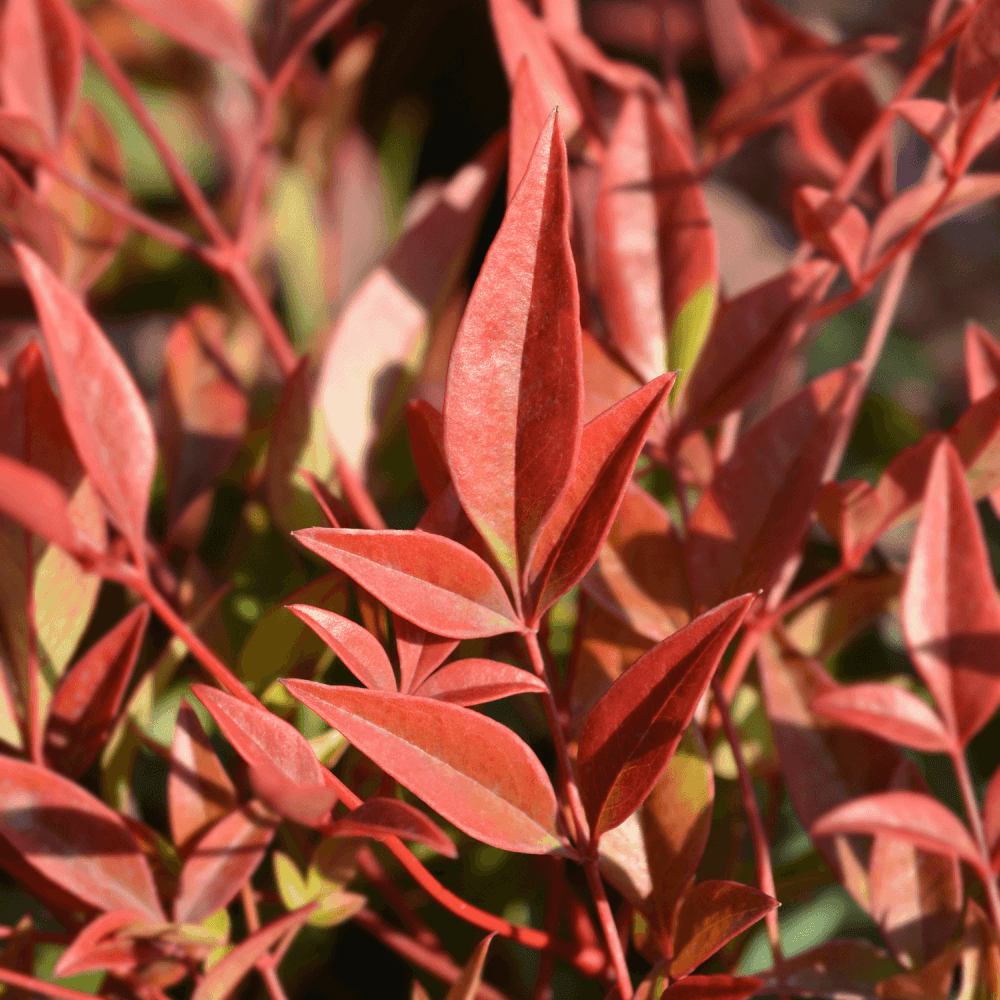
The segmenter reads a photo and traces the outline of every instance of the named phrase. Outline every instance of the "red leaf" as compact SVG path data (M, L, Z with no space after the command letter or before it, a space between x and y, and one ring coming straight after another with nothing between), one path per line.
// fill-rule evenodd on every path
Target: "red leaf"
M78 785L50 770L5 756L0 773L0 834L22 860L50 881L99 910L136 909L156 920L164 919L151 872L142 851L121 817Z
M981 872L982 860L970 835L958 817L930 795L909 791L889 791L852 800L826 813L811 825L810 835L816 837L845 833L889 834L907 840L928 851L959 857Z
M293 695L317 713L376 764L426 801L433 809L472 837L505 850L526 853L546 853L560 846L555 834L556 799L548 778L537 758L522 740L504 726L471 710L427 698L333 686L295 679L284 682Z
M0 158L0 219L4 226L6 239L14 239L24 242L40 255L58 274L63 272L63 252L57 220L50 208L26 182L6 158ZM6 244L0 252L0 259L4 273L11 265Z
M377 796L370 798L324 830L324 836L341 837L351 837L366 836L378 839L394 836L424 844L446 857L457 858L458 853L451 839L423 813L411 805L398 799Z
M406 415L412 457L425 495L432 502L451 482L444 451L442 414L426 400L420 399L409 402Z
M900 745L923 752L936 753L948 753L953 747L953 742L938 715L919 697L903 689L890 684L871 682L831 690L814 699L810 707L812 711L846 726L861 729Z
M60 484L48 474L0 453L0 511L46 541L54 543L79 559L89 562L101 554L103 546L88 537L73 520L69 511L70 499Z
M821 295L836 276L836 269L826 262L814 260L792 268L722 304L689 378L685 382L682 402L684 413L674 430L678 439L690 431L717 423L728 413L742 408L768 386L782 360L799 341L805 332L804 314L813 298Z
M414 690L414 694L468 707L523 693L538 693L547 691L546 684L537 677L518 667L488 659L470 658L455 661L439 668Z
M196 683L191 690L205 706L236 751L250 766L250 779L256 795L281 815L307 825L315 825L325 818L335 801L335 793L327 784L323 768L309 744L293 726L260 706L250 704L218 690Z
M100 752L114 724L140 650L149 618L149 607L144 604L135 609L94 644L64 676L54 694L45 735L45 755L58 770L74 778L82 775Z
M178 923L199 923L232 901L263 859L277 827L277 817L262 810L258 803L251 802L230 813L207 830L193 846L180 874L177 894L174 904L174 920Z
M682 901L678 912L674 940L674 957L669 966L671 976L678 978L685 976L733 938L779 905L778 901L758 889L736 882L720 880L710 880L695 885Z
M167 780L167 805L173 841L182 857L188 854L193 841L211 825L236 808L236 791L192 709L186 700L182 700L177 717L172 745L170 769Z
M596 239L597 281L611 342L645 382L666 371L668 344L672 366L688 367L695 354L682 359L673 340L674 326L685 305L698 293L710 294L713 307L718 281L715 234L690 155L659 105L645 96L635 93L625 100L605 158L596 210ZM709 307L703 323L712 315Z
M478 943L471 956L458 977L450 987L444 1000L473 1000L478 995L483 970L489 946L496 933L490 933Z
M150 0L116 0L124 7L141 19L151 23L175 41L211 59L223 62L256 87L263 87L266 82L261 68L245 31L226 6L216 0L176 0L166 5Z
M302 544L343 571L391 610L434 634L456 638L474 638L521 630L517 617L496 575L480 557L455 541L423 531L379 531L336 529L307 529L293 534Z
M507 198L508 205L522 180L538 137L552 108L546 105L545 97L540 90L528 56L523 54L518 63L511 86L511 101L509 135Z
M541 533L528 573L532 593L533 621L537 620L559 597L577 583L592 565L608 535L652 423L661 410L674 380L672 373L657 378L593 419L584 427L580 449L567 487Z
M988 722L1000 704L1000 676L997 659L1000 648L1000 603L980 523L967 487L959 457L951 445L942 441L934 452L922 510L901 597L901 619L910 656L932 694L948 728L964 746Z
M767 128L788 116L797 102L815 92L851 60L871 54L890 52L897 47L897 40L887 36L867 36L821 50L789 55L778 59L744 79L727 93L716 107L708 124L708 131L724 149L738 140Z
M200 981L191 996L191 1000L220 1000L229 996L243 978L272 946L287 935L291 937L300 929L315 908L316 903L311 903L271 922L249 936L212 967Z
M453 483L462 506L496 557L516 593L539 534L565 488L581 443L583 396L579 299L569 236L570 208L565 149L554 112L538 139L523 181L511 202L472 291L450 355L444 414L444 444Z
M988 395L1000 384L1000 343L980 324L970 321L966 327L964 336L966 372L969 397L974 402Z
M580 740L578 760L580 788L595 840L603 832L620 824L642 803L673 754L728 645L735 634L754 599L750 594L727 602L701 616L648 651L610 687L589 713Z
M116 932L132 927L149 926L149 916L134 910L119 910L103 914L90 921L77 935L59 958L52 971L53 977L59 979L97 969L106 970L115 975L126 975L134 971L139 961L133 942L116 937Z
M983 805L983 821L985 838L992 855L994 872L998 871L998 850L1000 850L1000 767L997 767L987 785Z
M793 199L793 213L796 227L803 238L809 241L823 253L842 264L852 282L856 282L861 270L861 259L868 241L869 229L866 218L857 207L840 199L820 188L805 186L797 189Z
M735 977L722 974L707 976L690 976L669 986L656 1000L746 1000L754 995L761 985L761 980L751 977Z
M365 628L331 611L300 604L286 606L309 626L337 655L353 674L368 688L390 691L397 690L395 674L389 659L378 640Z
M77 298L35 253L17 242L13 246L37 309L51 364L61 395L61 404L80 459L130 543L135 558L140 564L144 561L145 523L156 459L155 437L150 416L140 393L117 353Z
M431 634L398 615L393 615L393 624L399 660L400 674L400 690L404 693L409 693L416 689L433 671L437 669L458 646L458 640L446 639Z
M4 55L0 69L0 85L5 111L23 115L39 127L51 148L55 148L77 103L83 68L83 48L81 34L76 22L60 5L49 0L9 0L4 4L0 18L0 50Z
M987 0L979 4L963 30L956 48L952 82L952 96L957 107L962 130L979 104L990 97L1000 81L1000 8L994 0Z

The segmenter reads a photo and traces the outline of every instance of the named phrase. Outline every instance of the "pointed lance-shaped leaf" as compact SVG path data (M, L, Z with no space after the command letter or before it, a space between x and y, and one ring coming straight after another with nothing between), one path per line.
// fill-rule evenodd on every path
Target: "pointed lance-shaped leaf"
M947 725L963 746L988 722L1000 704L1000 602L978 516L968 490L959 457L948 441L942 441L934 452L922 510L903 587L900 612L909 654L932 694Z
M444 445L453 483L463 508L503 568L513 591L519 592L521 571L527 566L538 535L567 485L580 444L583 406L582 352L577 281L570 243L570 204L565 147L554 112L541 132L525 174L491 246L471 294L453 346L448 373L444 413Z
M676 978L684 977L726 943L779 905L777 900L757 889L737 882L722 880L709 880L695 885L681 902L677 917L674 939L674 956L669 966L670 974Z
M824 814L811 825L810 834L818 837L844 833L890 834L909 841L928 851L957 857L968 862L979 872L983 873L983 861L967 829L953 812L929 795L910 791L887 791L852 800Z
M846 203L826 190L811 186L804 186L797 189L793 198L793 213L796 227L802 237L843 266L852 282L856 282L861 270L861 261L868 241L869 229L867 221L859 209L852 204Z
M186 856L194 840L210 826L237 807L236 790L218 758L194 711L186 700L182 700L178 713L171 750L171 759L167 782L167 806L173 843L182 856Z
M34 300L53 372L61 394L61 405L80 460L130 543L134 558L141 564L144 560L145 524L156 459L155 434L146 404L120 357L78 299L33 251L16 242L13 246L23 275Z
M964 337L966 376L969 397L974 402L986 396L1000 384L1000 343L982 326L975 322L969 322L966 326Z
M174 920L179 923L199 923L232 901L263 860L277 827L278 817L252 800L224 817L206 831L193 846L180 872L177 895L174 901Z
M609 533L630 481L635 465L653 422L662 408L674 381L674 373L658 377L597 416L584 427L580 449L568 485L551 516L543 528L528 571L535 620L581 579L594 562Z
M753 602L753 594L733 599L705 613L643 655L618 679L589 712L580 740L578 762L580 789L595 838L621 823L643 802L674 753L728 645Z
M740 437L734 455L718 469L690 518L685 550L692 588L701 604L710 606L734 593L771 586L787 558L798 548L811 520L814 503L822 482L829 474L830 456L846 420L853 414L853 403L859 387L860 369L853 364L821 376L761 419Z
M400 689L403 693L410 693L420 686L427 677L437 669L458 646L459 640L447 639L429 633L406 619L394 614L393 624L399 661Z
M963 131L979 105L990 98L1000 83L1000 5L993 0L986 0L979 4L963 30L956 49L952 81L952 96L958 112L960 130Z
M437 669L412 692L422 697L429 697L468 707L523 693L544 693L548 688L541 679L523 669L509 664L481 658L470 658L455 661Z
M258 705L248 703L213 688L198 684L192 686L192 691L207 709L235 750L249 765L251 783L256 795L281 815L307 825L315 825L325 818L336 799L335 793L327 784L323 768L306 739L289 723Z
M450 475L444 453L443 434L443 416L432 404L421 398L408 403L406 416L411 452L421 486L428 501L432 501L451 483Z
M546 100L539 87L536 76L532 70L529 56L525 54L520 59L511 86L511 100L508 155L507 201L508 205L522 180L538 137L552 108L546 106Z
M256 931L235 947L210 969L200 981L191 996L191 1000L221 1000L230 996L237 986L269 949L287 935L292 936L302 927L317 904L311 902L303 907L275 920Z
M754 977L736 977L723 974L715 975L699 975L689 976L672 984L664 991L657 996L655 1000L747 1000L758 992L762 981ZM635 1000L645 1000L637 991Z
M72 777L80 777L100 752L115 722L138 656L149 618L149 607L143 603L96 642L72 667L62 679L54 694L45 733L45 752L47 760L60 771Z
M134 942L125 935L119 936L118 932L139 929L150 925L149 916L138 911L118 910L99 915L89 922L76 936L59 958L52 971L53 977L59 979L98 969L120 976L134 972L139 964Z
M390 691L397 690L395 676L392 665L378 640L364 627L331 611L302 604L294 604L286 606L312 629L366 687Z
M292 678L284 682L293 695L345 736L353 745L448 820L473 837L500 849L525 853L546 853L559 847L555 831L556 801L550 781L536 756L524 742L506 727L469 709L422 697L326 685Z
M474 1000L478 993L489 946L495 936L495 932L488 935L478 943L471 956L458 977L450 987L444 1000Z
M137 909L155 920L164 919L150 866L123 818L77 784L51 770L6 756L0 771L0 834L18 858L54 884L97 910Z
M353 837L366 836L381 839L392 836L414 841L430 847L443 856L456 859L458 854L454 844L446 834L423 813L411 805L398 799L376 796L367 800L324 830L324 836L343 837Z
M936 753L949 753L954 747L954 743L939 716L918 696L899 687L886 683L868 682L830 690L814 699L810 707L813 712L847 726L862 729L899 745L923 752Z
M141 19L151 23L175 41L209 58L223 62L258 89L266 84L263 72L244 29L226 5L215 0L178 0L166 5L146 0L117 0L120 4Z
M716 239L707 208L689 153L660 106L646 95L631 94L624 103L605 158L596 208L597 281L611 342L645 382L666 371L669 348L670 368L681 368L683 378L696 358L714 310L718 283Z
M424 531L326 529L307 529L293 533L299 542L344 572L391 610L436 635L458 638L484 637L522 629L500 582L486 562L470 550L450 539Z

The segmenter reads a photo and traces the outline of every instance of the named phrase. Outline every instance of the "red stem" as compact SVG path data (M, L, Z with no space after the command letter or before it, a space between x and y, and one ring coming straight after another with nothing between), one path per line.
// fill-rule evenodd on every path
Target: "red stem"
M554 939L558 933L566 890L563 860L558 858L539 859L542 864L547 863L548 873L547 885L548 889L545 902L545 931ZM553 1000L552 979L555 968L555 956L550 950L541 954L539 967L531 1000Z
M632 1000L633 991L624 951L618 933L618 929L603 886L596 856L586 858L584 865L586 874L615 974L620 1000Z

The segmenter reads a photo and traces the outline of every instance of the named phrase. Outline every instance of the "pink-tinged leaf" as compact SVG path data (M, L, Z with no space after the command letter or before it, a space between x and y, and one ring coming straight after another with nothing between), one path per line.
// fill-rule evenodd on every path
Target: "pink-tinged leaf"
M779 905L778 901L758 889L736 882L721 880L710 880L695 885L682 901L678 912L674 940L674 956L669 966L670 974L677 978L685 976L733 938Z
M242 886L253 874L263 859L277 827L277 817L263 809L258 803L252 801L230 813L207 830L192 847L181 871L174 906L174 920L178 923L199 923L233 900Z
M337 529L307 529L293 533L300 543L344 572L391 610L434 634L456 638L474 638L522 630L500 582L485 561L457 542L425 531L377 531Z
M523 693L542 693L546 691L546 684L533 674L513 665L480 658L469 658L455 661L439 668L428 677L413 693L420 696L433 698L468 707Z
M939 716L918 696L892 684L869 682L836 689L822 694L812 702L810 707L813 712L846 726L862 729L902 746L928 753L947 753L955 746Z
M863 263L865 269L869 268L932 209L944 192L948 180L921 182L907 189L885 207L874 221ZM956 182L923 231L928 231L980 204L1000 194L1000 174L992 173L965 174Z
M569 237L570 207L565 147L553 112L538 139L525 175L491 246L471 294L451 353L444 411L444 446L454 485L462 506L496 557L516 593L541 529L569 480L581 441L583 399L579 297Z
M336 798L334 791L327 784L323 768L306 739L289 723L258 705L252 705L218 690L200 684L192 686L192 691L205 706L236 751L249 765L251 783L256 795L282 816L307 825L316 825L326 817Z
M991 852L994 873L1000 868L1000 812L1000 766L994 772L986 788L983 805L983 819L984 831L987 845Z
M478 943L469 960L463 968L460 975L450 987L444 1000L474 1000L479 992L482 974L491 940L495 937L495 933L490 933Z
M11 518L32 533L47 541L56 544L76 558L89 562L101 554L103 547L85 535L70 516L70 499L57 481L46 473L0 453L0 512Z
M457 850L449 837L423 813L413 806L398 799L383 797L372 797L324 830L324 835L336 837L372 837L379 839L394 836L424 844L446 857L457 858Z
M811 836L820 837L844 833L888 834L907 840L928 851L956 857L966 861L978 870L982 870L982 859L965 826L953 812L929 795L910 791L889 791L852 800L824 814L810 826Z
M731 639L739 628L754 599L752 595L735 598L701 616L642 656L619 678L589 712L580 740L578 762L580 789L595 838L624 821L645 799L674 753Z
M57 886L98 910L138 910L155 920L164 919L151 871L140 847L120 816L78 785L52 771L27 762L5 756L0 773L0 834L21 860Z
M867 219L855 205L844 202L827 191L817 187L805 186L796 190L793 200L793 211L796 227L802 237L810 242L823 253L837 261L843 266L852 282L856 282L861 270L861 261L869 237L869 229Z
M55 217L49 208L21 176L6 158L0 158L0 219L8 239L15 239L26 243L47 262L56 273L62 273L63 255L59 226ZM0 271L8 284L7 271L15 266L10 258L8 249L5 245L0 251Z
M931 146L947 167L951 166L956 151L957 131L957 119L953 109L941 101L925 98L916 98L907 100L893 102L893 107L906 122Z
M961 132L981 102L989 99L1000 82L1000 5L990 0L980 3L962 32L956 49L952 81L952 96L957 107Z
M771 970L760 974L765 988L780 995L815 996L847 996L861 1000L877 1000L876 983L897 971L898 966L886 952L861 939L844 939L829 941L778 963Z
M810 522L815 501L822 482L828 476L831 453L847 420L853 416L854 404L860 384L860 369L854 364L823 375L761 419L739 438L734 455L717 471L708 489L703 493L689 521L686 555L692 589L701 604L708 607L735 593L771 587L787 558L798 548Z
M546 29L564 61L579 73L592 75L620 93L625 94L632 91L642 91L655 96L661 92L660 85L652 75L630 62L610 59L589 36L582 33L577 18L555 23L546 10ZM577 0L567 0L575 9Z
M747 1000L757 992L761 984L761 980L751 977L735 977L723 974L706 976L696 975L687 977L673 984L656 996L654 1000ZM636 1000L643 1000L637 992Z
M559 847L555 831L556 801L549 779L535 755L522 740L504 726L469 709L426 698L327 685L294 679L284 682L293 695L345 736L348 741L456 826L473 837L500 849L524 853L546 853Z
M191 996L191 1000L223 1000L230 995L241 981L270 948L286 936L291 937L304 925L310 914L316 907L316 903L310 903L262 927L248 937L211 968L198 984Z
M684 412L675 429L678 438L691 430L714 425L729 413L745 406L769 385L783 359L800 341L806 330L804 315L813 300L821 297L836 275L836 269L826 262L814 260L789 269L777 277L747 290L722 304L685 386L682 401Z
M592 420L584 427L579 453L566 489L542 530L528 573L532 597L532 612L535 620L582 578L594 562L611 528L653 421L661 411L674 380L671 372L655 379Z
M997 660L1000 653L1000 605L982 529L965 481L960 459L952 446L943 441L935 450L901 598L901 620L910 656L933 696L947 726L963 746L990 720L1000 703L1000 672Z
M219 760L195 713L186 700L182 700L178 712L171 752L170 769L167 780L167 806L173 842L181 856L187 856L195 840L209 827L237 808L236 790Z
M988 395L1000 384L1000 343L983 327L979 323L971 322L967 324L964 337L967 386L970 399L974 402Z
M451 482L444 451L443 436L443 415L425 400L419 399L409 403L406 415L412 457L425 495L432 502Z
M103 747L114 725L140 650L149 618L149 607L144 604L135 609L94 644L72 667L62 679L54 694L45 734L45 756L52 766L71 777L78 778L86 771Z
M378 640L365 628L331 611L300 604L286 606L311 628L367 688L391 691L397 690L396 680L392 665Z
M572 140L584 122L584 112L577 94L570 82L565 67L556 51L545 27L520 0L490 0L489 5L494 34L508 81L515 81L518 67L526 57L537 85L538 101L546 118L552 109L558 107L565 135Z
M424 335L443 313L462 277L504 160L505 144L502 137L491 142L476 159L466 164L434 195L418 220L406 229L385 260L364 282L341 313L332 332L319 375L316 398L329 432L349 466L364 471L369 452L378 437L404 370L411 365Z
M399 660L400 682L400 690L404 693L409 693L419 687L428 676L439 667L458 646L458 640L441 638L428 632L404 618L393 614L393 624Z
M33 251L21 244L13 244L23 274L35 302L52 369L61 394L61 404L80 459L130 543L136 561L144 561L145 523L156 460L155 434L146 404L120 357L78 299Z
M509 204L522 180L538 137L552 108L546 106L545 98L540 90L528 56L521 56L511 87L511 100L508 157L507 200Z
M150 924L148 915L136 910L119 910L103 914L90 921L77 935L59 958L52 971L53 978L59 979L97 969L104 970L120 976L133 972L138 964L138 958L133 942L118 937L116 932Z
M213 486L237 455L247 428L248 401L229 363L225 338L226 320L222 314L206 306L198 306L174 326L164 348L164 369L160 391L160 436L163 448L164 477L166 481L168 522L173 524L195 498Z
M56 147L77 102L83 72L83 44L79 26L63 7L52 0L7 0L0 15L0 50L4 55L0 72L0 91L6 111L23 115L34 123L44 135L50 148Z
M793 110L797 102L814 93L852 60L865 56L892 51L898 44L896 39L885 36L867 36L817 51L801 52L779 58L744 79L727 93L716 107L708 124L708 131L724 149L753 133L761 131L786 118Z
M203 55L226 64L252 84L259 87L265 85L264 75L245 30L225 5L215 0L181 0L166 5L150 0L116 0L124 7L141 19L152 24L173 40Z
M689 368L698 350L685 357L676 340L685 334L676 324L686 306L698 296L712 300L704 305L698 346L710 320L718 283L717 253L715 235L691 157L659 104L643 95L633 94L626 100L615 127L604 163L596 209L597 282L611 342L645 382L666 371L668 344L672 367Z

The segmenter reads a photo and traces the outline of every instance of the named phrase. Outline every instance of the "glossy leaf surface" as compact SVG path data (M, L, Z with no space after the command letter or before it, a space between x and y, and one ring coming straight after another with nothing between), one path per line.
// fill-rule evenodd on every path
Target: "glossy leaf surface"
M546 689L545 683L534 675L521 668L504 663L480 658L469 658L451 662L433 672L413 693L425 697L429 697L468 707L523 693L543 693Z
M454 844L446 834L424 814L414 807L398 799L383 797L371 797L330 826L325 832L330 836L343 837L374 837L380 839L390 836L394 836L424 844L446 857L456 858L458 854Z

